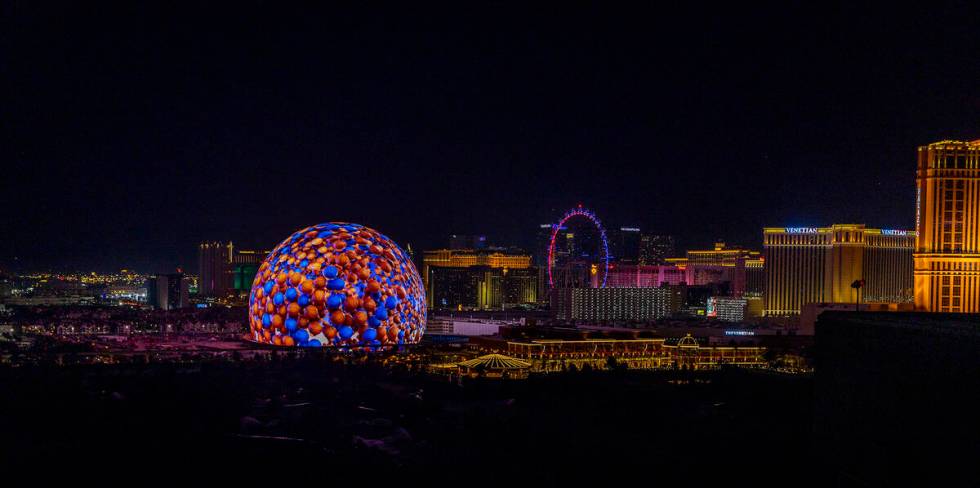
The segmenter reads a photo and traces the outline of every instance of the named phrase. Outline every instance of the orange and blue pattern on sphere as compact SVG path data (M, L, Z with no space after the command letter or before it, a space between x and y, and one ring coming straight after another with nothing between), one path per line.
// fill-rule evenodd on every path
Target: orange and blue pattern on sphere
M372 348L420 342L425 326L425 299L423 285L415 266L404 252L390 239L374 230L360 225L340 222L319 224L296 232L274 249L260 266L251 290L249 308L251 338L258 342L284 346Z

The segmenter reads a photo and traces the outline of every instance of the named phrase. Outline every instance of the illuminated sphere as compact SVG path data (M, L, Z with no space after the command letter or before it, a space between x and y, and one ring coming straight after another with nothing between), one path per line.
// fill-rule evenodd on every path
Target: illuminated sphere
M424 332L426 313L424 287L414 264L392 240L372 229L356 224L333 222L312 226L296 232L276 247L260 266L252 286L249 302L250 339L262 343L286 346L364 348L382 348L395 345L419 343Z

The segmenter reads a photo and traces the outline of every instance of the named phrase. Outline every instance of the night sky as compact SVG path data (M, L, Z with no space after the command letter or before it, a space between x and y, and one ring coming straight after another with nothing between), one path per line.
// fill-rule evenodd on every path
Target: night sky
M980 139L980 15L971 2L923 4L918 11L897 12L895 2L871 6L836 6L819 2L692 4L687 7L529 7L519 2L450 7L436 4L366 10L283 8L277 2L135 6L10 2L1 7L0 103L3 156L0 196L0 268L109 271L123 266L154 273L182 265L196 271L196 244L203 240L232 240L244 247L272 247L297 228L334 219L366 224L417 250L445 245L450 233L484 233L497 244L529 245L539 224L556 220L565 209L582 202L613 227L628 225L676 235L684 246L704 246L719 238L760 248L761 227L856 222L887 228L913 227L916 146L945 138Z

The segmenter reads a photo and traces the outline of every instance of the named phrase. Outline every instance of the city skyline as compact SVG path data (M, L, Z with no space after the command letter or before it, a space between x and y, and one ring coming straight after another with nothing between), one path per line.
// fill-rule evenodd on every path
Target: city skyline
M210 245L231 245L238 246L234 240L225 238L221 239L208 238L193 244L192 253L185 253L190 257L170 265L152 265L143 268L125 263L116 266L108 265L69 265L61 266L49 264L26 267L26 263L17 258L8 261L0 271L23 273L35 273L84 275L89 273L108 274L129 270L137 273L150 274L169 273L174 272L196 274L200 265L199 247ZM814 230L825 226L819 223L804 227L772 225L757 229L758 242L747 243L730 241L721 236L703 243L693 243L683 235L667 234L636 227L627 228L649 236L670 238L687 244L677 246L674 253L666 257L676 260L684 259L685 247L689 250L721 244L733 244L756 250L764 249L765 230L769 228L783 228L789 231ZM479 236L487 239L486 250L519 250L533 257L540 251L535 248L534 237L534 228L530 232L516 240L522 241L521 245L483 235ZM457 234L450 234L441 239L437 236L433 240L436 244L418 251L442 251L452 249L450 242ZM895 229L884 229L885 232L908 232L914 234L914 225L907 228ZM138 262L149 262L150 257L144 255L132 260ZM249 250L248 253L263 253L264 251ZM618 261L621 256L610 256L614 261ZM459 248L473 250L482 248ZM275 247L262 245L259 248Z
M362 222L418 249L438 248L449 234L489 234L500 241L528 247L534 228L581 201L611 223L679 236L681 247L703 247L718 239L757 247L762 226L818 226L830 222L861 222L881 228L913 228L915 147L945 139L976 140L978 66L970 62L973 31L960 23L959 9L939 6L882 14L864 6L729 7L708 16L685 7L639 9L632 15L592 8L568 9L564 23L551 23L548 9L478 8L470 12L413 12L299 12L285 8L244 8L232 12L206 5L187 19L179 8L132 6L104 14L74 4L48 10L19 4L8 91L12 142L0 202L11 211L3 217L2 267L165 270L192 266L198 242L228 239L248 248L268 248L278 236L311 223L330 220ZM289 183L310 178L317 190L290 190ZM313 169L338 181L332 189ZM219 36L210 27L219 19L225 30ZM921 23L943 25L943 29L917 29ZM264 191L278 177L281 190ZM673 21L700 18L696 26Z
M642 480L676 486L980 486L975 432L980 356L980 73L977 6L967 2L865 4L860 2L624 3L321 3L248 2L87 3L10 1L0 9L0 149L0 422L0 466L26 480L65 476L72 480L219 479L223 482L371 482L575 486L594 478L609 486Z
M172 272L183 273L198 268L201 257L185 253L190 257L169 265L150 265L148 269L141 269L130 262L115 265L61 266L41 265L30 268L16 256L5 263L6 269L0 266L0 271L7 271L33 273L57 273L84 274L90 272L111 273L128 268L141 272L150 274ZM477 238L481 240L480 246L470 246L473 250L481 246L493 249L519 249L533 256L539 252L536 234L542 227L549 224L535 224L530 230L515 238L506 239L497 234L475 233L471 234L453 233L429 238L426 242L435 242L421 251L451 249L458 238ZM795 220L793 225L770 225L764 226L757 242L747 244L737 241L732 241L723 236L718 236L703 243L693 243L687 236L660 232L655 228L637 227L633 220L627 223L630 227L617 226L608 228L609 232L624 231L632 231L645 236L670 238L689 248L708 247L708 243L714 244L723 243L741 245L754 249L764 248L765 232L767 228L784 228L788 231L806 231L818 229L823 225L819 220L812 224L809 220L802 227ZM233 246L235 241L231 239L209 236L194 243L194 253L205 246ZM914 232L914 226L885 230L885 232ZM670 258L680 258L683 253L679 246ZM136 262L147 261L148 256L142 255L135 259ZM943 140L931 144L940 144L949 142L964 143L960 141ZM559 214L550 225L553 226L563 219ZM579 202L572 210L583 209L583 205ZM260 244L258 248L270 248L274 245ZM248 250L250 254L262 254L262 251ZM968 144L976 145L977 141L969 141ZM411 242L405 242L405 246L411 246Z

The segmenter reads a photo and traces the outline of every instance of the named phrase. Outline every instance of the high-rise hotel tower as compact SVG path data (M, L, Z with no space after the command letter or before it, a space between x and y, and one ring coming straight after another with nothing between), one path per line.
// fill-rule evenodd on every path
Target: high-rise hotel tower
M922 311L980 313L980 140L966 142L946 140L918 148L916 228L918 232L914 256L915 308Z
M234 245L230 242L204 242L199 245L199 278L198 295L212 297L224 296L231 287L231 279L228 268L234 254Z
M827 227L764 228L763 241L765 252L765 267L764 314L768 316L798 315L806 303L840 303L871 302L906 303L912 301L912 253L915 237L914 231L871 229L859 224L838 224ZM857 279L866 281L860 293L851 286Z

